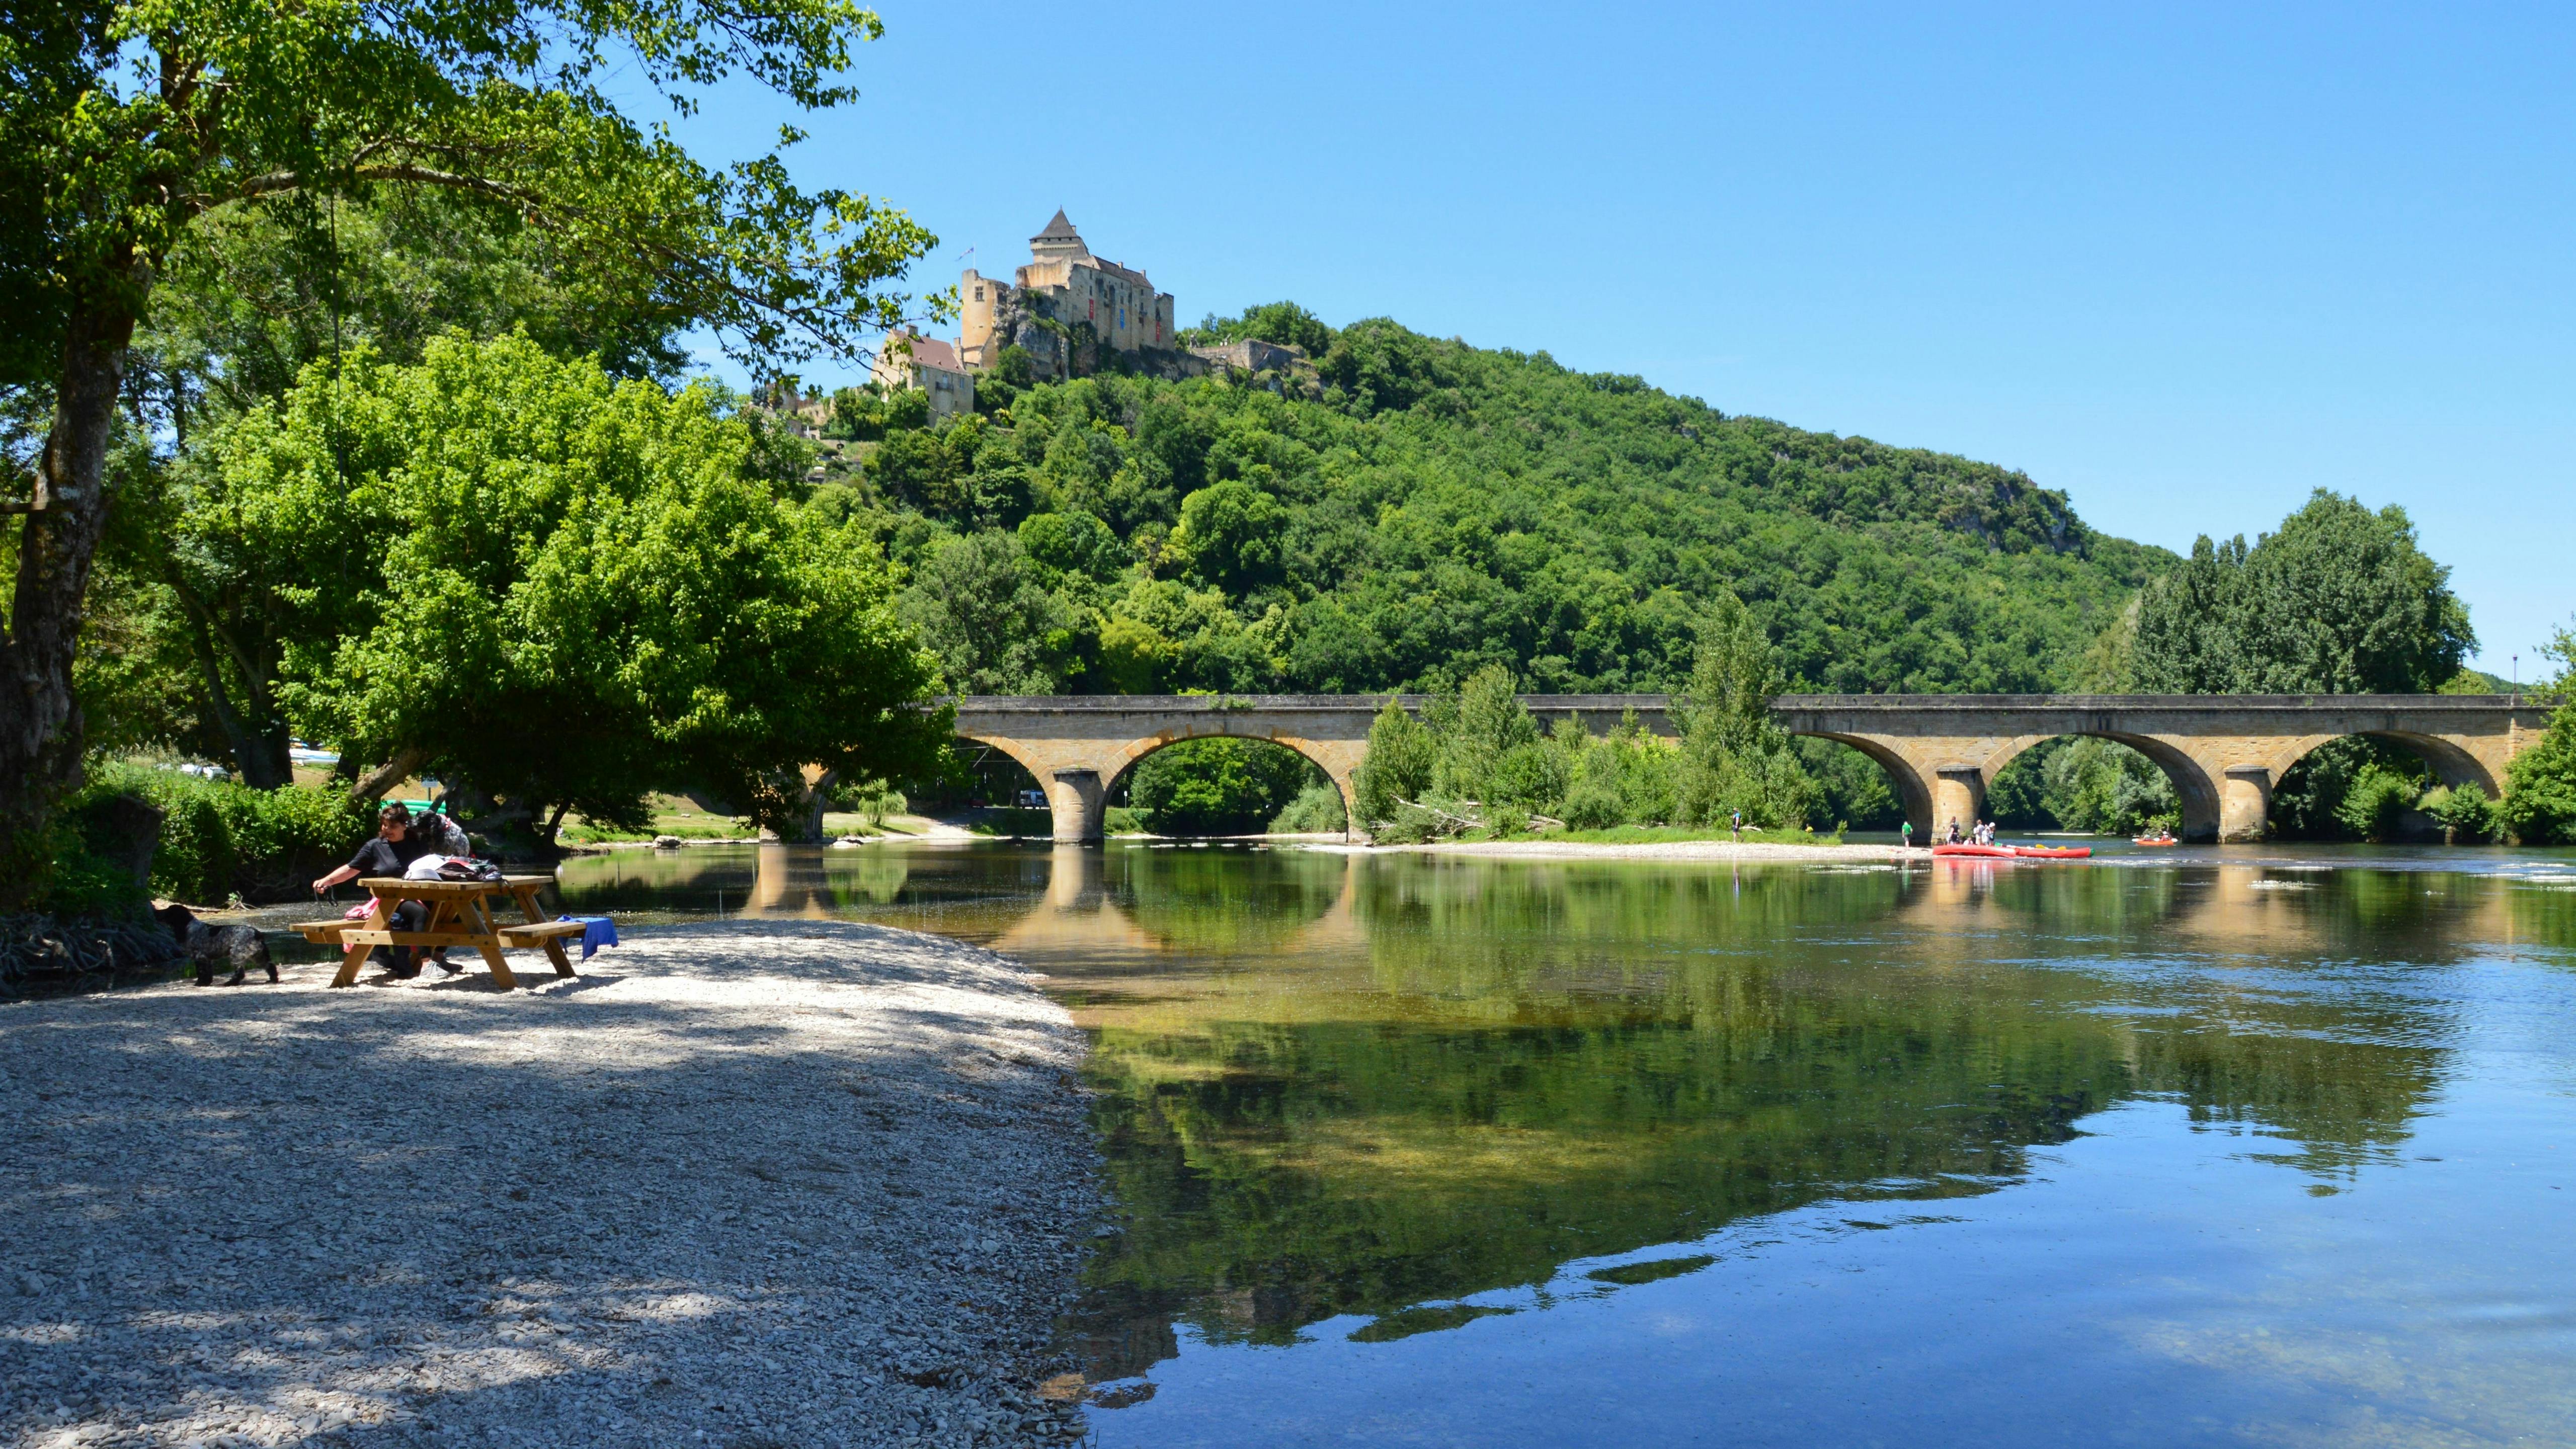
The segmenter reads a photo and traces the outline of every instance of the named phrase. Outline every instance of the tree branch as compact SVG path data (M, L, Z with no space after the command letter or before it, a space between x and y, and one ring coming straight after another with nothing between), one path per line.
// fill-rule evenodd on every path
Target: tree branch
M347 797L352 803L363 806L374 801L393 785L410 776L426 757L425 752L415 748L406 748L396 752L393 758L351 785Z
M405 162L396 162L352 168L351 178L361 181L396 181L467 191L518 203L540 213L544 206L536 193L485 178L470 176ZM308 179L299 172L279 171L248 178L234 188L237 198L245 199L303 189Z

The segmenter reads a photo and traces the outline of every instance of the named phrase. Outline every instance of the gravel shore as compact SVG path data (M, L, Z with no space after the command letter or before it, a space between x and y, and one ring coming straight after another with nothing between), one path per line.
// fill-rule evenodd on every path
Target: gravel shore
M0 1007L0 1336L0 1442L12 1445L380 1444L784 1446L1057 1444L1081 1432L1075 1405L1045 1396L1051 1323L1068 1296L1098 1205L1074 1027L1007 958L935 937L844 922L741 922L640 931L568 980L524 974L534 989L501 994L484 974L325 991L331 965L290 966L283 986L166 986Z

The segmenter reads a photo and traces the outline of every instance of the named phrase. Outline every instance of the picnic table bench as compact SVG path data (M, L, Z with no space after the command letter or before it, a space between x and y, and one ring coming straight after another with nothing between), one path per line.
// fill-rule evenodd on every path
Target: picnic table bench
M293 927L309 941L343 948L344 960L331 986L353 986L368 955L378 946L421 948L472 946L485 958L496 984L507 991L518 984L504 957L504 947L541 947L560 978L577 974L563 946L563 939L583 934L583 922L549 920L537 900L538 892L553 881L550 875L505 876L500 881L459 881L368 878L359 882L372 896L371 908L362 920L341 919L296 923ZM421 900L430 912L420 931L392 930L391 917L396 906L406 900ZM492 911L494 897L515 897L525 921L509 925L496 924Z

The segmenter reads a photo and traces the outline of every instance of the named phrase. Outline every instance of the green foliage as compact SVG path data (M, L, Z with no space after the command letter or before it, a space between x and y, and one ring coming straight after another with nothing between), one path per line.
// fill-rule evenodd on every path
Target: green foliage
M874 382L857 387L839 389L833 394L831 416L823 428L824 436L849 441L876 441L895 433L926 428L930 422L928 394L921 389L897 388L890 392Z
M1416 722L1391 699L1372 726L1370 750L1353 783L1359 814L1372 837L1388 844L1429 839L1477 829L1504 834L1524 833L1543 815L1577 829L1596 831L1622 826L1714 826L1741 810L1750 826L1802 831L1813 823L1826 795L1806 770L1800 751L1767 715L1764 690L1778 678L1767 644L1745 610L1719 607L1692 690L1674 706L1683 728L1679 743L1648 736L1631 713L1608 737L1592 737L1570 718L1543 736L1500 665L1477 670L1453 694L1435 697Z
M294 385L305 366L363 347L388 362L415 363L431 339L455 330L484 339L523 330L554 355L595 355L612 375L671 379L687 361L675 334L691 321L674 294L624 285L603 286L554 234L518 215L441 191L389 188L323 207L234 205L213 212L182 236L157 287L148 326L137 338L137 365L151 370L154 381L181 394L172 404L199 403L208 422L271 402Z
M2180 802L2169 777L2148 757L2118 741L2093 737L2061 737L2043 742L2015 758L1998 776L1989 791L1987 814L1999 823L2020 828L2059 828L2096 834L2135 835L2157 829L2177 830L2181 823Z
M152 894L183 902L220 905L236 895L255 903L303 898L307 882L345 860L375 829L371 810L351 802L344 791L296 787L260 791L231 781L209 781L170 770L109 762L95 768L85 796L124 792L146 799L163 812L159 843L153 857L150 882Z
M1391 696L1371 724L1368 753L1354 775L1353 790L1360 828L1375 832L1396 819L1405 802L1417 800L1429 790L1439 751L1429 731Z
M948 689L959 694L1056 694L1079 665L1072 655L1074 614L1064 601L1044 586L1017 536L989 531L941 541L918 567L913 585L902 597L901 616L919 631L921 644L941 659Z
M594 362L551 359L525 338L433 341L415 368L354 356L338 376L314 368L278 410L245 413L204 444L181 513L193 546L223 556L242 582L262 644L278 661L279 696L300 727L361 763L416 752L422 764L534 812L625 819L649 788L695 786L746 799L808 763L868 777L912 772L937 748L945 727L909 706L926 692L933 667L892 613L893 579L871 542L784 497L745 429L708 391L611 380Z
M684 359L672 338L691 328L761 372L855 343L919 310L891 286L936 240L895 209L853 192L801 189L776 151L710 168L628 105L695 107L707 89L736 82L770 90L796 110L829 109L856 97L845 73L880 22L847 0L682 0L643 6L570 0L390 0L362 5L101 0L12 7L0 55L0 398L60 403L43 456L54 507L18 523L18 581L0 655L20 688L0 704L0 862L19 862L86 749L73 691L133 707L168 701L168 689L101 690L136 680L84 669L85 583L117 511L150 497L107 475L122 433L185 447L201 425L258 408L320 357L364 345L404 363L449 325L482 335L524 326L541 347L585 350L628 377L668 373ZM225 598L189 598L186 559L152 555L111 565L177 593L144 611L175 621L202 669L208 719L160 722L221 732L248 778L283 783L283 731L274 700L256 691L277 661L217 636ZM107 731L120 744L178 730ZM781 150L803 138L782 125Z
M1170 537L1169 549L1200 578L1236 594L1276 580L1288 514L1274 499L1240 480L1227 480L1189 494L1182 503L1180 524Z
M1741 811L1749 825L1791 827L1808 824L1824 797L1788 737L1768 713L1768 700L1784 690L1774 653L1758 621L1732 594L1715 599L1688 692L1674 701L1674 713L1682 731L1676 824L1712 824Z
M1016 532L1025 557L1044 572L1045 582L1052 587L1060 586L1070 577L1088 582L1105 583L1117 577L1129 561L1126 548L1104 522L1089 513L1078 511L1067 513L1039 513L1023 519Z
M2419 794L2438 783L2422 758L2400 744L2369 736L2351 736L2330 740L2313 749L2287 770L2274 790L2270 810L2270 827L2277 836L2290 839L2358 838L2342 816L2340 808L2365 771L2373 770L2410 779Z
M1269 823L1268 832L1275 834L1342 833L1346 828L1346 813L1340 792L1328 781L1308 785Z
M2507 764L2506 792L2499 811L2504 826L2526 844L2576 844L2576 709L2563 705L2554 712L2543 738Z
M2453 843L2480 843L2494 839L2503 826L2496 805L2474 781L2455 787L2439 787L2425 795L2418 805L2444 826Z
M1541 736L1534 720L1518 700L1509 670L1490 664L1471 675L1459 688L1453 709L1442 712L1439 750L1430 788L1439 795L1469 800L1507 800L1521 804L1536 803L1526 790L1530 774L1527 752L1537 747Z
M0 271L15 332L10 381L61 362L59 340L73 317L140 316L155 272L222 262L229 226L273 229L302 247L372 242L366 221L394 217L392 195L434 193L411 232L451 235L467 292L507 287L509 261L564 269L556 283L592 311L644 317L649 348L677 321L700 323L755 355L800 352L800 336L841 344L904 317L904 300L880 289L936 241L900 214L855 194L799 191L774 153L713 172L620 110L615 96L703 87L739 70L801 108L833 107L855 96L841 74L879 27L872 14L829 0L780 0L752 14L709 0L638 9L543 0L507 7L420 0L356 7L218 3L178 11L130 0L17 15L0 111L0 185L12 218ZM259 311L262 290L319 311L293 280L262 271L265 289L243 288L244 312ZM386 208L341 237L340 196ZM546 232L544 245L512 255L510 241L525 227ZM478 207L476 223L456 227L442 216L445 208ZM478 248L498 242L495 264L476 268ZM601 335L573 326L566 341Z
M1840 821L1844 829L1895 830L1903 820L1903 805L1884 768L1860 750L1836 741L1800 736L1792 741L1805 769L1822 796L1810 819Z
M1004 346L999 352L987 377L1015 389L1025 389L1034 383L1034 365L1032 355L1027 349L1015 343ZM979 378L979 389L984 380Z
M2334 809L2337 820L2355 836L2372 841L2385 841L2397 833L2403 813L2413 808L2423 789L2420 780L2372 761L2356 773Z
M2576 628L2561 626L2554 630L2549 641L2539 646L2537 655L2558 665L2555 677L2535 683L2531 692L2562 701L2576 694Z
M1183 329L1176 339L1184 346L1200 346L1249 339L1302 348L1310 357L1321 358L1331 346L1335 336L1333 330L1308 310L1292 302L1282 301L1249 308L1238 317L1207 316L1197 328Z
M961 430L887 427L873 499L854 509L908 566L940 535L1015 528L1027 515L1089 515L1118 540L1114 577L1059 569L1046 583L1075 617L1078 690L1203 688L1253 692L1446 692L1487 664L1505 667L1530 691L1668 691L1686 686L1712 599L1738 596L1774 643L1789 688L1843 691L2041 691L2059 687L2165 555L2090 533L2055 495L2004 469L1726 415L1624 378L1574 374L1546 358L1422 338L1381 319L1341 330L1320 353L1321 396L1199 379L1104 376L1032 386L998 418Z
M1179 741L1142 758L1131 768L1127 797L1150 832L1172 835L1244 834L1260 832L1307 789L1321 771L1293 751L1265 741L1220 737Z
M2410 519L2395 504L2373 513L2354 500L2319 489L2305 506L2249 550L2240 536L2222 547L2200 538L2189 561L2145 590L2132 663L2138 689L2159 693L2430 693L2455 676L2475 644L2465 607L2447 587L2448 571L2419 551Z

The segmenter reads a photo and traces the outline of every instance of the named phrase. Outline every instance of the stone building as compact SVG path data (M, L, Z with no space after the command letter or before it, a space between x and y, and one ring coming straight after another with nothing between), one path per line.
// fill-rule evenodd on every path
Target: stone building
M927 393L932 421L974 412L974 383L972 374L949 342L924 336L910 328L889 335L879 349L872 370L872 380L887 389L918 388Z
M965 367L981 370L992 366L1005 346L1016 344L1028 350L1042 376L1072 376L1075 327L1086 323L1098 345L1124 353L1173 351L1175 331L1173 295L1158 293L1145 274L1093 255L1061 209L1030 242L1032 259L1008 283L967 270L961 279L961 337L957 352ZM1043 325L1046 320L1061 325L1063 332Z
M1257 339L1243 339L1231 342L1187 349L1191 354L1213 367L1253 373L1268 371L1292 371L1310 361L1304 349L1293 345L1283 345Z

